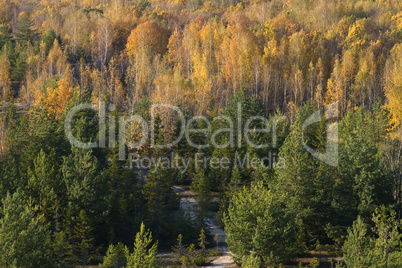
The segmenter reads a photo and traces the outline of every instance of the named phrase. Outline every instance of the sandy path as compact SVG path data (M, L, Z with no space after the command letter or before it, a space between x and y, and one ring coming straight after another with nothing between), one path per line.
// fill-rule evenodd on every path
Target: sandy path
M208 227L209 227L211 233L214 237L217 233L221 238L221 243L219 244L224 245L219 249L222 250L222 255L216 257L210 262L210 266L225 267L230 267L234 266L234 263L231 257L231 253L228 248L225 239L226 241L226 234L223 229L222 229L218 227L218 223L216 218L216 216L206 222Z
M229 250L225 241L226 237L226 232L218 226L218 222L216 218L216 214L214 212L211 216L211 218L206 221L206 225L207 225L212 236L218 234L221 238L220 245L221 243L220 250L222 251L222 255L213 258L209 265L209 266L222 267L235 267ZM195 217L194 212L190 209L197 205L197 201L194 198L195 194L179 186L174 186L174 192L181 196L182 196L180 203L180 208L185 211L189 211L191 219Z

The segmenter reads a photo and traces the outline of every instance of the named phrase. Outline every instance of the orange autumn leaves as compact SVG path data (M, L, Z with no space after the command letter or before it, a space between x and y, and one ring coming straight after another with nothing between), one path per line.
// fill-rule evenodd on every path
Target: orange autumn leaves
M67 78L61 78L57 83L57 87L55 88L49 87L44 91L38 93L35 99L36 104L43 102L45 106L48 111L48 116L53 115L57 120L64 113L65 109L68 104L72 99L74 95L74 89L70 84Z
M131 32L127 42L127 53L131 56L135 54L138 49L144 49L149 50L154 53L163 54L167 51L168 37L168 32L157 24L155 21L148 21L141 24Z

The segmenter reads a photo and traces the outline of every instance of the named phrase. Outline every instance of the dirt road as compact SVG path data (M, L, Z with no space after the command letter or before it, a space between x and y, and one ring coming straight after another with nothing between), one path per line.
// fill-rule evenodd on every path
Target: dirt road
M216 213L212 213L211 218L206 221L206 225L207 225L212 236L215 236L217 233L221 238L220 245L220 250L222 251L222 255L213 258L210 262L208 266L223 267L236 267L231 257L231 254L229 250L225 241L226 239L226 234L223 229L219 228L218 222L216 218ZM182 209L185 211L189 211L191 219L195 217L194 213L192 210L193 207L197 205L197 201L195 199L195 194L181 186L174 186L174 192L181 196L180 207Z

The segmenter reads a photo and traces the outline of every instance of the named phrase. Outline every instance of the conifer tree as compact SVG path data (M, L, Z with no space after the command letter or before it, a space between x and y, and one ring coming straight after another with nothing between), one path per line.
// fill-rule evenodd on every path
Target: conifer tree
M301 108L297 111L296 119L292 127L291 132L280 149L279 157L285 159L286 167L277 169L275 179L267 184L278 194L287 196L287 206L289 210L297 213L297 220L299 231L308 234L312 237L304 238L316 241L318 234L325 235L323 230L322 221L329 220L321 217L318 209L322 204L326 204L326 210L332 200L330 195L331 185L331 180L326 176L319 176L318 169L320 165L319 161L315 158L304 148L303 142L312 147L314 143L317 150L323 150L320 147L325 140L322 140L322 128L318 127L309 129L305 129L302 134L302 125L305 119L314 113L315 108L309 104ZM307 241L299 241L302 248ZM321 198L317 193L321 193Z
M210 190L211 188L209 180L205 173L205 172L204 168L199 166L196 171L194 175L193 180L191 186L191 190L197 193L197 195L196 199L198 204L197 205L198 211L197 216L199 227L203 227L205 223L203 222L207 219L208 215L208 208L211 197L210 196Z
M178 196L172 191L173 183L173 173L174 171L168 168L156 167L152 165L150 169L146 178L147 181L143 188L142 192L146 201L148 211L148 215L151 221L156 226L157 236L162 232L163 221L162 220L165 214L167 208L173 208L177 207L178 203Z
M99 174L99 165L98 161L91 150L83 149L72 147L72 151L70 155L63 157L63 162L61 167L63 186L66 190L64 194L66 199L66 201L71 209L72 216L78 216L81 210L87 211L89 217L91 218L95 215L100 215L103 211L101 207L102 202L105 202L106 191L105 182L103 176Z
M149 231L145 229L145 224L141 223L140 231L136 235L134 246L134 250L131 254L127 249L126 252L127 264L126 268L153 268L157 267L157 260L156 258L158 242L152 244L153 240L152 235Z
M63 229L55 234L53 238L52 251L54 258L59 265L64 266L68 261L70 254L69 249L71 249L69 243L67 239L67 235Z
M3 199L2 216L0 220L0 266L5 267L53 267L53 263L52 256L50 252L50 232L41 215L37 215L37 207L32 206L27 200L20 190L11 195L9 194Z
M244 256L254 255L262 260L265 265L276 265L289 259L294 253L294 232L295 216L285 210L283 197L280 196L270 191L260 183L233 194L232 202L224 218L225 228L227 235L227 242L231 251L234 254L236 262L240 263Z
M7 23L4 23L0 24L0 50L2 50L3 46L7 44L10 45L11 45L12 37L12 31L10 25Z
M359 213L365 222L369 220L377 207L383 204L388 204L391 202L392 176L388 175L390 171L384 166L384 160L379 153L379 149L377 143L384 134L378 129L385 129L384 118L381 114L381 111L370 113L360 109L354 113L348 113L340 126L340 134L342 141L339 147L339 161L338 170L342 183L337 184L336 195L340 197L334 204L337 211L339 211L339 220L343 219L345 225L350 225L350 218L355 218ZM382 124L382 128L377 126Z
M72 251L72 258L73 262L81 265L84 267L88 262L91 258L94 251L94 245L93 230L90 224L89 219L85 211L81 210L77 219L77 222L73 230L73 234L70 240Z
M125 254L128 250L122 243L118 243L117 245L113 245L113 244L109 245L106 255L103 260L103 263L99 265L101 266L99 267L108 268L118 268L125 267L127 262Z
M353 227L349 228L348 235L343 247L345 264L349 267L355 268L360 267L387 267L396 268L402 266L402 252L400 248L400 241L401 235L398 229L401 224L400 220L396 220L394 211L387 215L385 207L380 208L382 209L377 209L372 218L374 225L373 229L375 236L370 235L368 229L368 225L364 223L360 216L357 219L353 224Z
M35 33L31 28L33 24L28 15L25 15L21 17L19 26L18 27L18 31L15 35L16 40L20 42L26 43L30 42L31 43L34 41Z
M58 208L57 205L61 200L63 190L58 171L58 164L56 161L56 154L54 150L48 155L41 149L38 155L34 161L34 168L28 170L28 187L30 195L34 201L39 207L44 214L48 222L53 220Z

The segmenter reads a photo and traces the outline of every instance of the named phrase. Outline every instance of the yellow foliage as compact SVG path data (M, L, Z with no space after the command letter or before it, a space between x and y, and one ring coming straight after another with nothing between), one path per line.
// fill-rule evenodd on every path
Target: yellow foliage
M325 94L325 100L324 105L329 105L329 104L334 102L337 101L336 91L334 83L331 78L330 80L329 78L327 85L327 90Z
M394 129L401 126L402 118L402 62L402 44L396 44L392 50L391 49L391 54L387 62L385 80L385 93L388 101L387 106L389 109L392 117L391 120Z
M73 89L69 84L67 79L65 78L61 78L63 79L59 80L57 84L58 84L57 88L48 88L47 91L47 95L43 100L49 113L50 114L54 114L56 118L60 118L59 117L64 111L66 106L72 98L73 96Z
M397 29L402 29L402 11L400 12L396 15L392 17L392 19L396 24Z
M131 56L135 55L137 50L148 49L155 53L163 54L166 52L168 43L168 32L157 24L155 21L147 21L147 22L140 24L137 28L133 30L128 38L127 43L127 53Z
M322 90L323 90L321 85L319 84L316 89L314 97L314 102L317 106L318 107L322 107L323 103ZM331 98L330 96L329 98Z
M0 102L3 101L7 101L12 97L11 88L10 67L10 63L8 59L8 57L6 53L2 53L1 55L0 53Z

